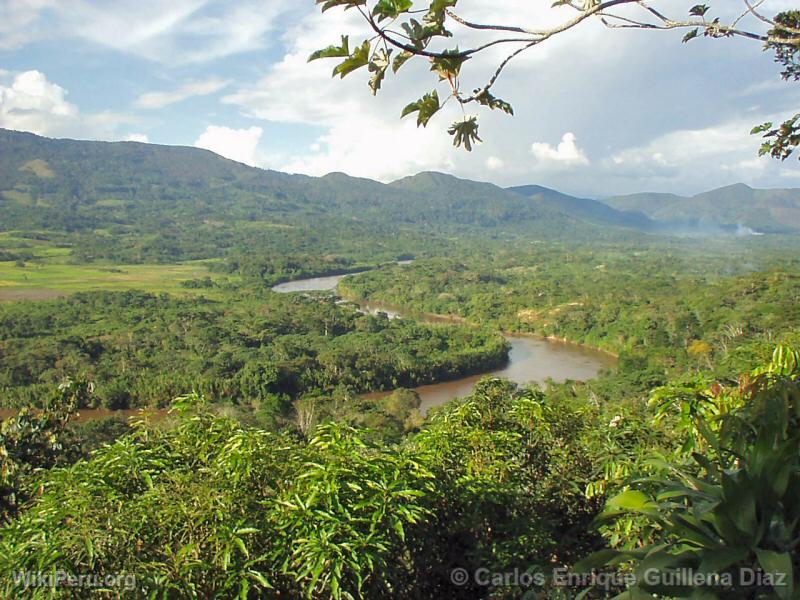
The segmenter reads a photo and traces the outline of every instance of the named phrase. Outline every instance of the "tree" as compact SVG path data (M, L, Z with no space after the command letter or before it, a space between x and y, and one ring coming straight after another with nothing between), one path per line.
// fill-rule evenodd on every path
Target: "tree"
M652 594L681 598L797 598L796 584L800 570L800 508L796 500L800 487L800 414L798 381L800 352L780 345L774 352L772 361L743 378L737 388L726 388L717 382L707 389L672 388L676 395L670 401L668 388L656 393L661 413L674 401L692 443L684 445L682 461L657 459L649 461L658 473L610 499L599 521L629 518L634 515L652 525L653 539L640 540L634 548L600 550L574 568L579 571L607 564L634 571L636 582L629 591L630 597L648 597Z
M699 37L718 38L740 37L762 43L764 48L775 52L776 61L784 67L783 78L797 80L800 76L800 11L787 11L768 18L759 9L767 0L754 1L742 0L742 11L736 18L726 21L714 14L710 6L703 4L694 5L687 16L673 18L655 1L631 0L556 0L551 8L566 16L557 26L541 27L532 25L476 23L463 18L457 11L458 0L426 0L416 3L412 0L316 0L323 12L336 7L358 10L373 34L356 46L351 46L349 36L341 36L341 45L332 45L313 53L308 59L341 58L332 75L343 77L366 66L369 73L369 88L376 95L387 75L396 73L409 60L417 58L429 61L434 75L448 90L443 100L437 87L405 107L400 116L416 114L418 126L426 126L433 116L451 100L464 107L473 104L513 114L512 104L493 95L492 88L509 65L515 58L554 37L591 20L598 20L611 29L685 30L684 43ZM751 132L763 134L765 140L759 153L785 160L800 143L800 112L778 126L768 123L755 127ZM464 86L465 65L471 58L496 47L509 48L506 56L496 64L493 72L484 75L479 86ZM449 129L455 146L471 150L473 143L479 141L477 116L464 114L464 118L453 123ZM467 34L483 38L466 48L460 48L458 42L465 41Z
M17 416L0 421L0 525L12 518L33 493L28 488L31 475L38 469L45 469L70 460L70 451L65 451L64 438L67 425L77 409L93 392L93 384L68 380L61 385L42 411L35 415L29 408L23 408Z

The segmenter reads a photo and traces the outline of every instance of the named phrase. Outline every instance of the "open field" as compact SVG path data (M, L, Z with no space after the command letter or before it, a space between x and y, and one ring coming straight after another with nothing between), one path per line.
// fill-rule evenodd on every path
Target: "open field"
M137 289L152 292L164 292L179 295L194 295L201 294L212 297L221 293L217 288L190 289L180 286L183 281L202 278L209 276L216 280L222 279L212 274L207 267L208 261L197 261L172 265L70 265L56 259L42 262L27 262L23 267L13 262L0 262L0 301L48 299L82 291L99 290L118 290Z

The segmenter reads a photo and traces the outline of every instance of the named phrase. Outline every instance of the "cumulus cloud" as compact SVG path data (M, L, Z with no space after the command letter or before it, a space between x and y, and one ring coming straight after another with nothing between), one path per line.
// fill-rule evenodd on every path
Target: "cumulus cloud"
M102 139L111 140L120 139L118 132L121 126L138 123L138 118L130 114L106 110L92 113L81 113L78 106L66 100L69 91L49 80L45 74L37 70L24 71L26 72L0 74L0 127L35 133L41 135L55 137L72 137L80 139Z
M263 133L263 128L254 126L247 129L234 129L222 126L210 125L198 138L195 143L195 147L207 149L229 159L250 165L255 166L259 163L258 156L258 145Z
M571 132L566 132L563 135L559 144L555 147L547 143L540 142L536 142L531 145L530 151L537 160L549 166L556 165L561 165L566 167L575 166L588 165L589 161L582 149L579 148L576 142L576 136Z
M777 115L762 114L743 119L736 119L696 129L681 129L658 136L644 144L633 146L615 153L603 162L600 177L618 181L621 187L629 190L645 187L653 189L672 189L691 192L741 181L757 187L775 187L782 178L794 178L800 174L800 167L788 161L783 163L770 158L757 156L761 139L748 133L753 123L778 119Z
M134 133L125 137L125 141L130 141L144 143L148 143L150 138L145 134L138 133Z
M263 78L225 97L224 102L239 107L246 116L270 121L314 126L322 130L312 146L270 160L271 167L290 172L318 175L336 171L388 181L417 171L429 169L451 170L458 155L453 150L450 138L440 127L418 128L412 117L401 121L399 117L404 97L380 93L376 99L370 95L362 74L357 74L343 80L330 78L331 63L325 61L307 62L308 55L331 38L331 31L358 34L362 27L357 14L331 11L324 16L314 13L286 32L285 39L288 50L282 59L271 66ZM440 123L447 123L446 114ZM387 82L387 88L396 82Z
M762 160L755 159L760 142L758 138L749 135L750 121L736 120L712 126L695 129L681 129L659 136L645 144L628 148L614 154L606 164L606 168L617 169L625 173L627 169L639 175L657 175L661 173L670 173L677 169L691 165L714 163L721 168L747 164L751 167L769 162L766 158Z
M160 91L148 92L141 95L136 99L135 104L138 108L153 109L159 109L185 100L193 97L210 95L221 90L230 84L232 80L225 80L213 77L202 81L198 81L188 82L171 91Z
M66 100L67 91L58 85L47 80L44 74L35 70L18 73L8 86L0 85L0 127L28 131L42 135L55 134L74 121L78 116L78 108Z

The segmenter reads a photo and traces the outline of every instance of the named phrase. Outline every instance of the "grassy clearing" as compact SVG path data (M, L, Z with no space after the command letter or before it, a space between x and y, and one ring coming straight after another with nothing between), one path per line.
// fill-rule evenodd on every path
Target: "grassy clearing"
M51 178L55 177L55 173L51 169L47 162L41 159L35 159L26 163L19 168L20 171L25 171L30 172L41 178Z
M206 260L166 265L89 264L81 265L70 264L71 248L51 239L40 240L26 237L18 232L0 232L0 250L27 255L32 255L36 258L20 265L13 261L0 261L0 301L39 300L63 296L82 291L101 290L121 290L136 289L157 293L164 292L181 296L201 294L213 298L221 296L223 292L216 288L189 289L181 286L184 281L209 277L218 282L236 279L211 273L207 266L215 260Z
M6 301L27 299L34 300L62 296L81 291L98 290L119 290L138 289L156 293L163 292L178 295L204 295L211 297L221 295L221 291L215 288L196 290L182 287L181 282L193 279L200 279L208 276L217 281L224 278L211 274L207 267L209 261L197 261L172 265L72 265L56 262L28 263L23 267L11 262L0 262L0 301Z

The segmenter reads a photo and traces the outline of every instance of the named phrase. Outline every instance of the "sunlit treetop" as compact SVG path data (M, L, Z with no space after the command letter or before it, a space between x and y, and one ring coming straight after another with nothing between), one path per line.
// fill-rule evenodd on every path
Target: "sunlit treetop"
M347 35L338 43L314 52L308 59L339 58L332 75L343 77L365 67L369 74L368 86L377 95L385 78L396 73L411 59L427 60L437 87L404 107L401 117L416 114L418 126L427 126L432 117L451 101L460 104L465 114L448 128L455 146L471 150L474 143L480 141L477 115L466 115L466 107L472 105L513 114L511 103L492 94L493 87L515 58L554 37L591 20L598 21L610 29L684 30L683 43L700 37L713 38L740 37L761 43L764 49L774 51L777 62L784 67L783 78L797 80L800 76L800 11L783 12L771 17L765 14L770 0L741 0L741 10L734 18L724 19L715 15L714 7L706 4L695 5L684 15L670 15L669 2L638 0L555 0L549 11L563 18L555 25L542 26L535 23L514 23L512 13L503 15L512 22L502 24L474 22L462 17L459 0L315 0L324 12L332 8L353 9L359 12L372 32L371 36L354 45ZM760 153L786 159L800 142L800 117L798 113L776 128L769 122L753 129L753 133L761 133L766 138ZM470 73L468 61L478 54L499 47L507 49L506 54L485 73Z

